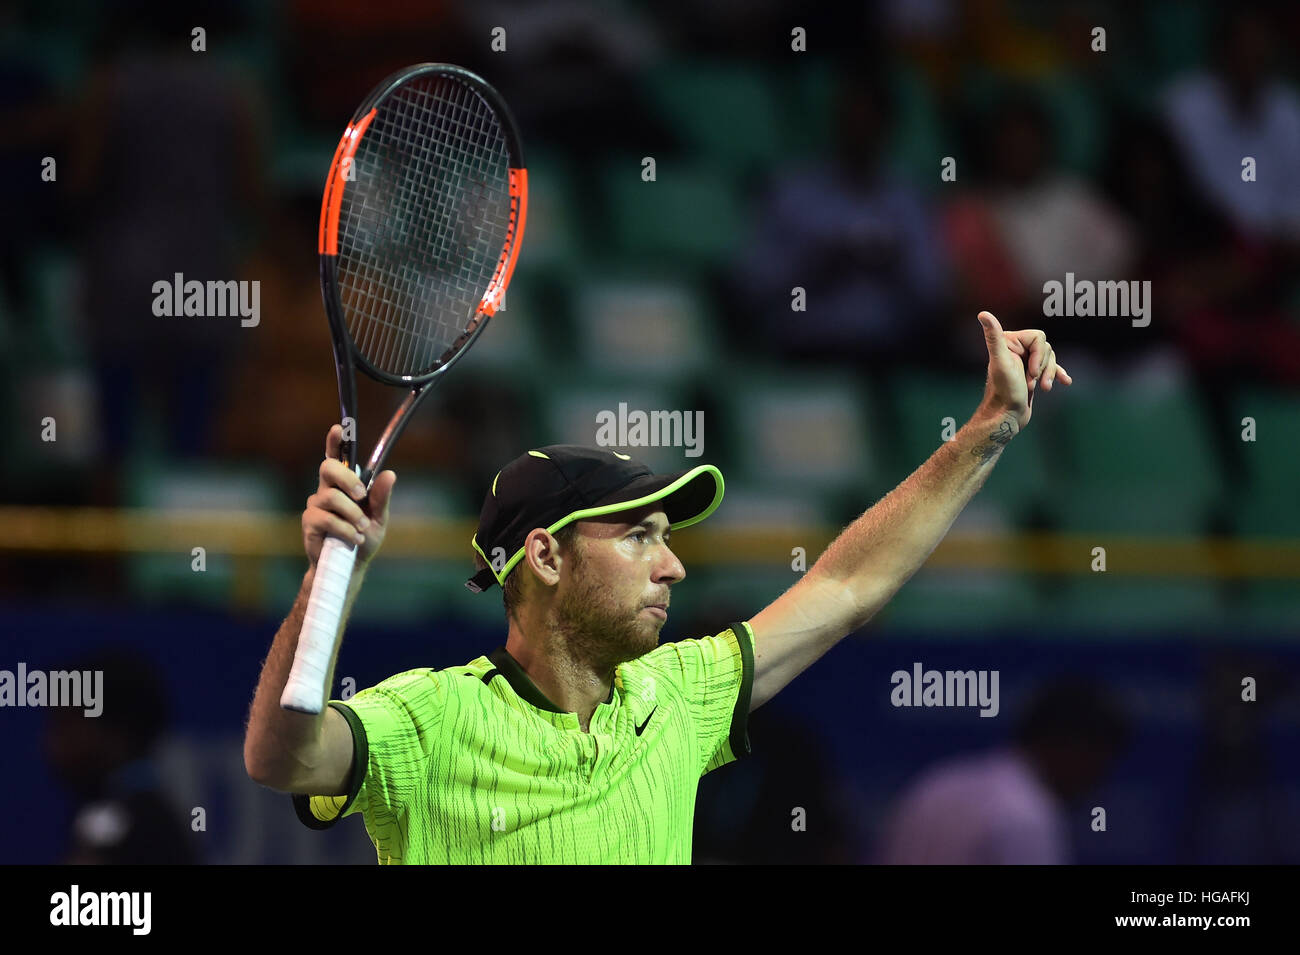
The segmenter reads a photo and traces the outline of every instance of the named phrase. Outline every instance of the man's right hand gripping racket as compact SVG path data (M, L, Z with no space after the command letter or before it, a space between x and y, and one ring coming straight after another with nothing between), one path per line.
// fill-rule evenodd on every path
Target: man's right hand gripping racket
M332 337L344 432L340 459L358 474L367 491L422 397L474 342L503 300L521 246L527 205L527 176L515 123L500 95L478 75L448 64L420 64L385 78L355 112L333 156L323 196L319 233L320 281ZM325 705L329 670L356 556L355 543L329 537L322 548L292 670L280 701L283 709L319 714ZM357 457L355 368L384 384L410 389L361 468Z

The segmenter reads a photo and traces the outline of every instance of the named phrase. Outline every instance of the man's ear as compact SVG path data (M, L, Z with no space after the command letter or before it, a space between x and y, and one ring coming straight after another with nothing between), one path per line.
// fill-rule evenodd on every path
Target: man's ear
M525 541L523 563L527 563L532 572L540 582L548 586L556 586L560 578L560 566L559 544L553 536L543 528L537 528L530 532Z

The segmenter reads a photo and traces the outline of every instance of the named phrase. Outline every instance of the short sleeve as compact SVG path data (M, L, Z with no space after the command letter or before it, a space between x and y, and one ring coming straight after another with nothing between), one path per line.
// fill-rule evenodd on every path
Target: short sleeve
M422 783L428 756L441 723L446 691L441 675L428 668L401 673L360 692L347 701L330 702L346 719L353 734L354 754L347 795L335 796L295 794L292 801L299 819L310 828L323 829L358 810L366 816L368 828L397 820Z
M690 713L695 735L698 772L701 776L750 753L747 725L754 674L754 656L753 633L748 623L735 623L717 636L667 643L655 651L658 665L668 668L681 687Z

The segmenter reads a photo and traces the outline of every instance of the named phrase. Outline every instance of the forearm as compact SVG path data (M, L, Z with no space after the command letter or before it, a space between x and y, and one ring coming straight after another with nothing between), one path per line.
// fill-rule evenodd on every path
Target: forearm
M306 573L293 607L276 634L262 669L251 708L244 748L245 765L251 777L270 784L312 769L317 756L324 713L314 715L284 710L279 702L291 670L314 580L314 568ZM340 625L340 636L330 661L325 680L325 697L333 685L334 669L349 615L364 578L365 568L359 564L353 573Z
M809 571L807 577L830 585L835 592L843 593L853 616L849 629L855 629L871 618L926 561L956 518L983 485L1005 446L1019 430L1014 416L981 410L912 474L841 533Z

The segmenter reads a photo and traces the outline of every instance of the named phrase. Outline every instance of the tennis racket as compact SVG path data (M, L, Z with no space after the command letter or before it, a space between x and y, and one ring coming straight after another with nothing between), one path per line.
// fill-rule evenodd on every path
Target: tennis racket
M388 77L369 94L347 125L331 163L323 196L318 239L321 288L332 339L344 434L339 456L368 489L421 400L476 340L503 301L518 255L527 213L527 174L514 121L500 95L479 76L453 65L432 63L408 67ZM280 701L283 708L311 715L323 711L327 678L356 556L355 542L328 537L323 545L291 672ZM358 458L356 368L383 384L409 389L362 468Z

